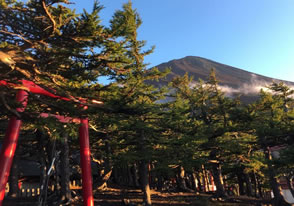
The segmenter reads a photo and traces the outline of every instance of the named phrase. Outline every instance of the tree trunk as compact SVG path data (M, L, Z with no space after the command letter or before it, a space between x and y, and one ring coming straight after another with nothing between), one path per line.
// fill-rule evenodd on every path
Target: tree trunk
M243 170L240 168L237 170L236 176L237 175L238 182L239 188L239 195L245 195L244 186Z
M218 197L222 198L226 197L226 193L224 188L223 179L222 181L221 167L219 163L212 163L212 172L214 180L215 185L217 190L216 193L216 197Z
M197 181L198 183L197 188L199 189L197 190L202 192L203 191L202 186L200 175L200 172L197 172L196 175L196 177L198 181Z
M153 189L156 187L156 178L155 174L153 170L155 168L154 164L149 164L149 180L150 188Z
M61 160L60 158L61 164L61 199L63 203L67 202L71 200L70 179L70 173L71 175L69 160L69 151L68 138L68 134L66 133L64 133L63 138L61 142Z
M99 189L97 190L102 190L106 188L107 188L107 183L110 178L113 171L112 165L111 163L110 156L111 150L110 145L108 140L106 140L105 145L106 156L105 159L104 163L102 166L99 164L100 167L102 167L100 171L99 177L95 184L94 188ZM118 174L114 172L115 180L116 182L118 178L117 176ZM117 181L116 183L118 183Z
M123 164L121 168L122 169L121 172L122 176L121 176L123 180L123 185L128 186L129 186L128 170L128 165L127 164Z
M41 167L40 168L40 193L38 203L39 201L39 206L43 206L46 198L45 199L45 194L47 197L47 189L46 182L47 172L46 174L47 168L47 158L48 156L46 154L46 145L45 136L41 131L37 130L36 135L37 138L39 142L39 150L40 152L39 159Z
M134 180L131 170L131 168L128 164L127 168L128 172L128 182L129 186L134 186Z
M255 173L255 172L252 173L252 177L254 188L254 195L255 197L259 197L258 192L257 181L257 177Z
M113 171L114 182L117 184L121 185L121 182L119 176L119 170L118 166L114 166Z
M162 191L163 189L164 179L161 175L157 174L158 175L157 188L155 188L159 191Z
M139 182L137 165L135 162L132 167L133 180L135 187L139 187L140 186Z
M258 189L259 197L263 198L264 197L261 185L260 179L258 177L257 179L257 183L258 187L257 185Z
M188 172L186 172L185 183L186 181L187 189L188 187L189 191L194 192L195 191L194 188L194 181L193 183L194 179L194 177L193 179L192 173Z
M56 157L56 140L50 141L49 137L47 143L45 139L47 137L39 131L38 133L37 131L37 135L40 141L40 145L41 149L40 148L41 154L41 160L40 158L41 166L41 173L40 186L41 192L39 198L39 205L44 206L47 204L48 186L49 181L52 171L51 165L53 165L55 161Z
M204 192L208 192L209 191L208 184L208 180L206 171L204 167L204 165L202 165L202 169L203 179L202 177L203 183L203 188Z
M216 192L215 196L218 198L223 198L227 197L223 181L221 170L221 165L217 157L218 150L214 149L213 151L212 149L209 155L211 162L210 160L212 167L212 174L214 181L214 183L216 187Z
M246 184L246 191L247 195L252 197L253 195L252 185L251 182L250 177L248 173L244 173L245 180Z
M149 165L147 161L146 160L142 160L140 166L140 173L141 187L144 194L143 201L144 202L146 206L150 206L152 205L151 200L151 193L149 184L149 180L148 169Z
M197 192L199 191L198 186L198 181L196 172L192 172L192 189Z
M274 175L276 175L275 170L273 166L270 161L272 160L271 154L269 148L267 148L265 152L265 155L268 160L268 169L270 184L273 191L274 196L273 201L272 200L274 206L290 206L290 204L286 202L283 196L282 195L281 187L280 187L278 182Z
M151 194L149 182L149 162L145 159L144 154L148 153L147 152L146 145L146 138L143 130L142 129L140 136L140 141L139 148L141 152L142 155L140 165L140 173L141 187L144 195L143 197L143 201L145 205L146 206L150 206L152 205L151 198Z
M185 180L185 171L183 167L181 166L178 167L177 183L179 191L186 192L188 190Z

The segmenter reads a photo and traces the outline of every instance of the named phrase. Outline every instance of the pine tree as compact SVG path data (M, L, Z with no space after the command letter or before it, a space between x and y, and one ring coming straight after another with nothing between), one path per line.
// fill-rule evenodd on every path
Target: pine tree
M103 7L97 2L95 2L91 14L86 11L81 14L77 14L72 10L66 7L69 2L64 0L56 1L35 1L33 0L26 3L14 1L1 1L1 11L0 19L2 23L0 32L1 52L14 61L14 66L9 65L2 57L1 69L3 74L1 78L17 84L19 80L27 80L32 81L52 93L59 96L65 97L71 100L69 104L61 100L55 100L37 95L31 95L29 110L41 112L46 112L49 107L51 113L57 112L60 114L70 114L77 117L81 112L73 104L91 104L91 99L96 99L96 89L101 87L97 81L98 77L106 75L114 78L126 71L124 65L130 63L129 52L125 47L129 44L129 40L122 42L119 39L120 35L127 35L120 33L113 34L114 30L107 28L101 24L99 13ZM3 101L11 96L10 88L1 87L2 95L2 102L6 109L12 111L11 102ZM81 98L90 98L88 102ZM40 107L39 101L43 102Z
M192 191L186 185L184 177L184 172L193 173L195 168L199 169L201 164L205 161L205 152L201 151L199 147L206 140L203 137L200 129L203 122L199 117L199 111L198 104L200 100L199 95L199 87L197 86L192 87L192 78L189 78L187 73L184 76L175 78L170 84L170 93L171 101L166 104L165 114L162 122L161 123L162 127L166 129L163 140L166 146L164 151L169 158L163 155L161 161L165 164L178 168L178 171L175 171L177 177L179 190L184 191Z
M141 187L144 194L144 200L145 205L151 205L151 198L149 182L149 166L153 157L153 147L160 132L160 130L156 124L157 119L160 118L160 104L157 103L163 96L163 91L159 89L155 89L153 86L146 83L147 80L154 80L163 77L165 74L155 69L147 69L144 61L144 57L152 52L153 48L144 52L141 51L146 42L137 40L137 29L142 23L137 12L132 7L131 1L123 6L123 9L116 12L110 22L111 26L109 31L113 36L118 38L124 36L123 41L127 42L125 48L127 51L127 58L129 63L125 65L124 70L128 71L117 76L115 82L108 88L111 93L105 93L105 98L108 99L105 105L111 108L110 114L115 114L116 121L109 122L117 127L117 145L119 142L118 158L127 160L128 164L139 163L139 171L141 183Z
M293 92L286 85L274 83L268 87L276 93L272 94L268 92L261 91L260 95L261 97L259 101L255 105L256 108L254 116L254 122L257 133L259 139L259 143L264 151L267 161L268 169L268 173L270 184L274 194L274 205L288 205L281 193L276 176L277 174L277 167L274 163L271 151L271 147L280 145L284 143L287 143L290 129L290 122L288 116L289 111L288 108L291 98L289 97Z

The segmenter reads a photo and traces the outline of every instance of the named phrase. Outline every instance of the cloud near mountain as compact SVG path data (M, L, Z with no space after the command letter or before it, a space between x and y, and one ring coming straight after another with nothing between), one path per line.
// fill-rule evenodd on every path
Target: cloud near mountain
M238 93L238 94L251 95L255 95L259 93L262 88L264 91L268 91L270 90L266 87L268 86L272 83L270 82L259 80L258 79L255 74L251 74L251 78L250 83L245 83L240 85L238 88L234 88L226 85L220 85L221 90L228 96L233 96Z
M195 83L200 79L207 80L212 69L214 69L219 85L223 92L225 92L227 96L233 97L237 95L241 94L241 98L246 102L250 102L258 97L257 95L261 89L268 90L267 87L273 82L283 82L290 87L294 89L294 83L264 76L260 75L237 68L233 67L210 60L204 58L192 56L188 56L181 59L174 60L155 66L161 71L167 68L171 68L171 73L167 76L166 81L162 81L154 84L158 86L163 85L170 81L177 76L183 76L186 72L188 75L193 77Z

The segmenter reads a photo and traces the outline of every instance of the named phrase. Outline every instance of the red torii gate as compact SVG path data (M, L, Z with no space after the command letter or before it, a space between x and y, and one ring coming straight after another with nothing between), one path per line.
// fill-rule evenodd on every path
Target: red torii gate
M2 206L5 194L5 189L8 179L17 143L22 121L15 116L12 116L9 121L8 126L0 152L0 206ZM84 206L94 206L94 202L92 190L92 180L91 167L90 148L89 141L88 122L88 118L81 117L79 121L81 125L79 129L80 158L81 162L82 174L82 185ZM5 86L15 88L22 88L18 92L16 96L16 101L22 104L22 107L15 110L18 112L23 112L27 104L28 98L28 92L48 96L52 98L61 99L67 101L71 101L71 99L64 97L58 96L49 92L32 82L27 80L21 80L19 85L14 83L10 83L4 80L0 80L0 86ZM59 121L64 122L68 122L69 120L73 120L72 118L54 115ZM43 113L39 115L42 117L46 117L51 116L47 114ZM95 103L95 100L92 102Z

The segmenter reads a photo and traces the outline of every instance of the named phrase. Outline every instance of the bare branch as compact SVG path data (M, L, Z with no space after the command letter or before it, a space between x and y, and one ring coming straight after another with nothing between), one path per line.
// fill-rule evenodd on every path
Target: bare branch
M91 101L90 99L91 103L88 103L86 99L82 98L76 98L72 96L67 92L65 93L67 93L67 97L74 102L84 106L97 107L104 107L104 103L102 101L93 99Z
M45 12L49 18L52 24L52 33L54 33L56 29L56 23L52 16L48 10L46 6L45 0L42 0L42 7Z

